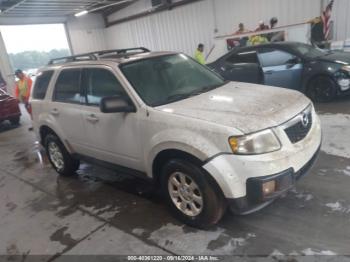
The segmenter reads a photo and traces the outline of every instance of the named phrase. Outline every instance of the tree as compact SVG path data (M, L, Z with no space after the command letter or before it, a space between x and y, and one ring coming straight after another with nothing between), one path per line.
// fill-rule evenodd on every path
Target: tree
M27 51L14 54L9 54L10 61L14 70L19 69L25 70L39 68L44 66L48 63L50 59L62 57L70 55L70 51L67 49L54 49L48 52L31 51Z

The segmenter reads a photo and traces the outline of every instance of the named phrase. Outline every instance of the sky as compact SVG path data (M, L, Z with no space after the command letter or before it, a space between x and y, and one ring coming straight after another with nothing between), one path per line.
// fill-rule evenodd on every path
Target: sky
M9 26L0 26L0 30L4 40L6 48L8 53L17 53L25 51L49 51L53 49L68 49L69 47L67 40L65 29L63 24L51 24L49 25L31 25Z

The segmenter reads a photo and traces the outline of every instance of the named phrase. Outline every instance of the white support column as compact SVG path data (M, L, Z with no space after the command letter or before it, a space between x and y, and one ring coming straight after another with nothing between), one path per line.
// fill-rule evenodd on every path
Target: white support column
M12 94L14 94L15 81L14 73L12 68L3 38L1 32L0 33L0 70L3 77L7 84L7 88L9 93Z

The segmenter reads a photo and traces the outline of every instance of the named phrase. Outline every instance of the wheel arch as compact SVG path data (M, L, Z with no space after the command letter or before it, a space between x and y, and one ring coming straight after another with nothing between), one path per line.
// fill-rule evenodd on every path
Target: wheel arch
M161 182L161 174L163 166L168 162L173 159L176 159L188 161L198 166L198 167L202 167L205 163L205 161L201 160L195 156L191 154L181 150L177 149L166 149L159 152L154 159L152 163L152 170L153 180L157 188L160 188ZM221 188L215 178L204 169L201 170L204 172L207 178L214 187L215 191L216 191L223 196L224 196L224 194Z
M331 74L330 74L323 72L318 72L320 73L316 73L308 77L305 82L304 88L304 92L308 92L307 91L310 86L310 85L316 78L321 77L327 77L331 79L335 82L337 81L335 80L333 75Z
M51 134L56 136L63 144L68 152L71 154L73 151L67 141L63 140L59 135L59 134L52 129L49 125L44 124L42 125L41 125L39 129L40 142L44 147L45 137L49 134Z

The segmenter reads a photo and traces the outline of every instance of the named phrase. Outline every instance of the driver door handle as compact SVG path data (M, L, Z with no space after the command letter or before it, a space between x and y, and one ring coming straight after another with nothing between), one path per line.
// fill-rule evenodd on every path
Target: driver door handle
M269 75L273 74L274 71L272 70L267 70L269 71L265 71L264 73Z
M99 119L95 114L91 114L87 116L86 119L88 121L92 123L96 123L100 120Z

